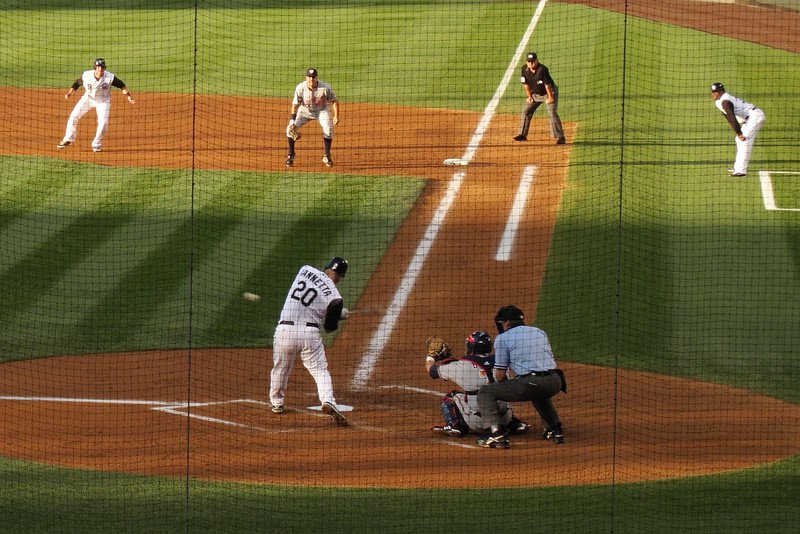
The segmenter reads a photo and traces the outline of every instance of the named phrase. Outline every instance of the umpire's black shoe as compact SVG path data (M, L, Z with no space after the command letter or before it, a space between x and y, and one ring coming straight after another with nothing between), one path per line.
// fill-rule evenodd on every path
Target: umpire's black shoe
M510 433L515 435L524 434L530 430L530 425L527 423L514 417L513 416L508 426Z
M516 136L512 139L515 141L527 141L527 137L521 134Z
M556 142L557 145L561 145L566 143L566 142L565 138L559 138Z
M550 440L556 444L564 444L564 436L563 429L559 427L559 428L553 430L549 429L545 429L543 433L542 438L546 440Z

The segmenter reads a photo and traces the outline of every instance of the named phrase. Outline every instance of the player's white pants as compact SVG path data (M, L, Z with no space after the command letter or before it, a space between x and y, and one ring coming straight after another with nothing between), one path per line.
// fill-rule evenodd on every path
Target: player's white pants
M319 329L310 327L287 325L278 325L276 329L273 344L273 368L271 372L270 391L270 400L273 405L283 405L288 381L296 359L298 355L316 383L318 396L321 403L327 402L336 405L331 378Z
M330 111L327 107L320 111L313 113L303 106L298 109L295 125L297 129L301 128L303 125L312 120L316 120L318 121L323 132L323 138L332 139L334 134L334 129L332 117Z
M452 395L453 400L458 408L471 431L478 433L483 433L489 425L485 424L482 417L480 416L477 401L477 395L468 395L462 392L457 392ZM499 412L501 415L500 420L501 424L506 425L510 423L513 413L510 405L504 401L498 401Z
M66 131L63 141L74 143L77 135L77 129L80 119L88 112L92 109L95 109L97 114L97 127L92 144L93 148L101 148L103 139L108 129L111 102L99 102L84 95L81 97L72 111L67 122Z
M748 119L741 125L742 135L747 139L743 142L736 135L735 140L737 150L733 170L736 173L747 173L751 153L755 139L765 120L765 116L762 110L755 109L750 112Z

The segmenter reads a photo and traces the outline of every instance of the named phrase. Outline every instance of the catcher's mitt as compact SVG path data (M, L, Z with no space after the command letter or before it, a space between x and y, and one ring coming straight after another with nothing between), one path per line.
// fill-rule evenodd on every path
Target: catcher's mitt
M452 351L447 342L436 336L428 338L426 341L427 351L427 356L432 358L436 361L438 361L452 357Z
M287 127L286 132L286 136L296 141L300 139L301 138L301 134L297 129L295 124L289 124Z

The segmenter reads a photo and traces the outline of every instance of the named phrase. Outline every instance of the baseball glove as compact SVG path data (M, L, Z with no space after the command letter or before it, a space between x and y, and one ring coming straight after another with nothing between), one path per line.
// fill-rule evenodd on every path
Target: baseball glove
M301 138L301 134L298 130L295 124L290 124L287 126L286 133L287 137L288 137L296 141L300 139Z
M432 358L436 361L438 361L452 357L452 351L447 342L436 336L428 338L426 341L427 351L427 356Z

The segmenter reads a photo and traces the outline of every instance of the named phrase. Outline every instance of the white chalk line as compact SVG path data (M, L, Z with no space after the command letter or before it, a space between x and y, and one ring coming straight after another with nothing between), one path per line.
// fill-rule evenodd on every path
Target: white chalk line
M796 212L800 211L800 208L786 208L778 207L775 199L771 175L773 174L796 175L800 175L800 172L782 171L763 171L759 171L759 177L763 201L765 209L771 211L791 211Z
M444 220L456 197L466 174L465 169L454 172L446 192L416 249L408 265L405 273L381 321L373 334L350 383L351 390L364 390L384 349L390 338L397 322L428 256ZM468 164L473 158L494 116L501 99L508 87L548 0L540 0L527 29L519 43L500 83L486 107L461 159Z
M530 191L533 186L537 166L533 165L528 165L524 169L516 195L495 257L495 261L506 261L510 260L513 247L521 221L525 212L525 207Z

